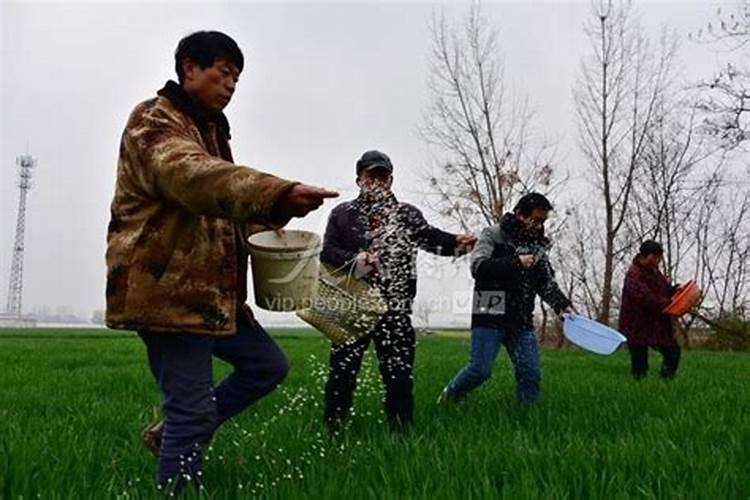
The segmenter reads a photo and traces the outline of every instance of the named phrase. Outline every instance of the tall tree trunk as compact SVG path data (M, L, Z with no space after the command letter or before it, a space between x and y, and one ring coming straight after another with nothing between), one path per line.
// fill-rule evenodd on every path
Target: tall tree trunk
M602 165L602 175L606 216L606 234L605 261L601 302L598 313L598 320L605 324L609 324L609 314L612 292L611 292L614 261L614 210L611 191L609 161L609 134L608 97L609 93L608 82L608 74L609 68L607 50L607 29L606 20L607 16L600 15L602 54L602 73L601 77L602 97L602 114L601 143Z
M614 266L614 235L608 228L608 233L606 241L605 254L605 261L603 281L601 302L598 313L598 321L609 326L610 318L610 314L612 298L612 289ZM610 218L608 216L608 225Z

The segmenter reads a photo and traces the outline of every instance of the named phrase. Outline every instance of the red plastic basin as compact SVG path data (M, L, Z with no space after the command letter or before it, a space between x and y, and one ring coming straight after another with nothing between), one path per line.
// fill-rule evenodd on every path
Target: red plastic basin
M678 289L672 298L672 300L668 306L662 310L669 315L679 317L691 311L699 301L701 296L701 291L693 280L690 280Z

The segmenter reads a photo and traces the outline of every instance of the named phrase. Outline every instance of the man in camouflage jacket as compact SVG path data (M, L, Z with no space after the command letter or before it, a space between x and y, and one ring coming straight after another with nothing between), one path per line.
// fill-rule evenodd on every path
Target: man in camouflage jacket
M135 107L122 134L115 189L107 238L106 324L111 328L137 330L146 345L150 367L163 393L165 420L144 432L144 441L159 458L158 483L178 485L186 475L199 480L202 453L219 425L271 391L285 378L288 368L284 354L252 316L246 301L247 261L246 237L253 231L282 227L293 217L302 217L336 193L282 179L247 167L234 165L229 144L229 124L222 110L230 101L245 60L238 46L227 34L212 32L197 32L182 39L174 56L179 83L171 81L152 98ZM234 365L234 372L214 388L211 368L214 355Z

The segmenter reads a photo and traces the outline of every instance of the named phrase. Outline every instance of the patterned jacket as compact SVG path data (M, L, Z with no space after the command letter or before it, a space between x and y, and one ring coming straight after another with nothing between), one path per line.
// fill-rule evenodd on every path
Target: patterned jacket
M472 320L472 327L490 327L533 328L533 313L537 294L558 312L571 305L570 300L563 294L554 278L554 273L546 253L551 242L542 234L532 234L510 213L503 216L500 223L484 230L471 256L471 273L475 280ZM534 265L528 270L521 267L518 257L522 254L534 254Z
M295 183L233 163L229 143L229 126L223 114L210 118L200 113L181 86L169 81L156 97L137 105L131 114L121 138L116 184L107 236L106 324L111 328L221 335L236 333L237 312L241 308L251 314L246 305L247 256L246 237L268 225L280 226L288 220L274 211L275 204Z
M629 344L640 345L669 346L678 344L673 335L673 327L671 318L662 311L671 301L671 296L674 291L667 279L659 270L650 271L639 264L636 256L625 277L622 293L619 322L619 329L627 337Z
M457 235L443 231L428 224L420 210L412 205L399 202L392 193L387 199L379 203L368 202L361 196L351 201L341 203L334 208L330 215L326 229L321 260L336 267L351 266L358 252L367 251L379 254L375 276L370 280L380 291L390 310L410 313L417 290L417 276L416 261L418 248L437 255L452 256L457 252Z

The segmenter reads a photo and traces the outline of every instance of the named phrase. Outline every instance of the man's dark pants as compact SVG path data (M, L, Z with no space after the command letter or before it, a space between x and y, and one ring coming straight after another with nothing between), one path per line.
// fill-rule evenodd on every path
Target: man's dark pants
M650 347L660 352L663 359L663 363L659 374L666 379L670 379L675 376L679 365L681 354L681 349L679 345L660 346L656 345L651 346L644 344L635 344L627 343L631 358L631 370L632 374L637 380L645 377L648 371L648 351Z
M415 333L409 314L401 312L388 311L371 333L355 342L332 346L329 361L329 375L325 390L325 407L324 418L330 429L337 429L348 415L352 406L357 374L360 370L363 357L371 341L374 343L385 391L385 410L390 427L396 431L413 422L413 368L415 353Z
M224 337L181 333L160 334L143 331L138 333L146 345L150 368L162 391L165 422L159 459L158 482L164 486L184 474L189 474L191 478L200 479L203 454L217 428L225 421L234 416L271 391L284 379L288 371L288 362L277 344L258 323L238 314L238 334ZM233 372L214 387L212 369L212 355L229 363L234 367Z

